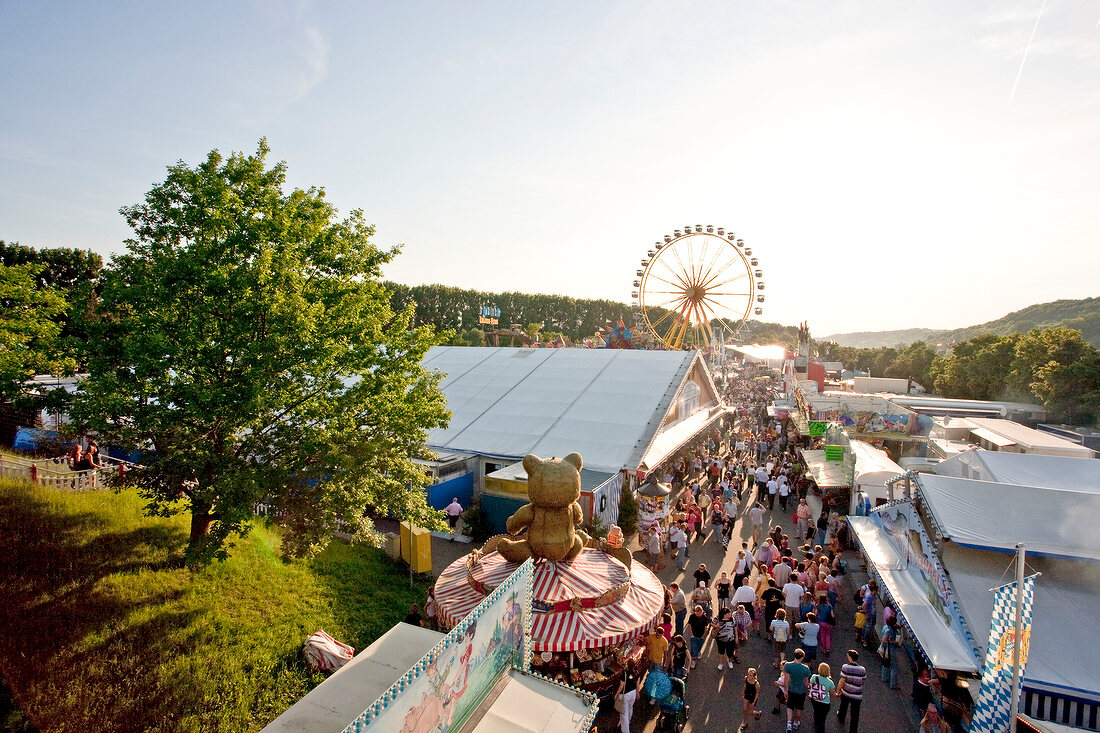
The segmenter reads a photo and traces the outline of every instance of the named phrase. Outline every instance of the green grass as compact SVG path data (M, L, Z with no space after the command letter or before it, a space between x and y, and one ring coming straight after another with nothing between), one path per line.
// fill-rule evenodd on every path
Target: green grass
M310 672L299 651L305 636L320 628L360 650L404 617L410 603L422 601L427 585L410 588L406 575L378 550L337 542L313 561L284 561L280 556L278 531L259 525L234 549L228 561L194 572L181 567L188 518L149 518L142 515L143 502L134 491L66 493L20 483L0 482L0 659L0 670L25 716L42 731L94 730L235 731L260 729L324 678Z

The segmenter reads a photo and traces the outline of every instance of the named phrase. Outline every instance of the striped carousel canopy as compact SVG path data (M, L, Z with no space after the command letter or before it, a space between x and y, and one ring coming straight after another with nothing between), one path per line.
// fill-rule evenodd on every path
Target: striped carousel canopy
M533 588L532 650L556 652L613 646L642 634L658 620L664 604L664 589L659 579L647 568L636 562L629 571L618 561L598 550L586 548L574 561L566 563L541 562L535 566ZM455 561L441 575L434 587L441 621L449 627L457 624L518 567L493 551L475 563L468 563L468 556Z

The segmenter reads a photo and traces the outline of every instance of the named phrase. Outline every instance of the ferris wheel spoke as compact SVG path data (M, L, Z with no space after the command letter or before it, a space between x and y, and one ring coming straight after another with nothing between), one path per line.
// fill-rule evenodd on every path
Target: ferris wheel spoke
M749 276L750 272L746 271L719 282L707 282L704 286L708 292L711 290L747 277Z
M734 296L739 295L744 296L751 295L748 293L716 293L712 291L707 291L705 297L712 297L718 295L729 296L733 295Z
M686 290L687 286L686 283L681 282L679 283L673 282L658 275L654 273L651 273L650 276L670 286L671 287L676 288L680 291Z
M646 307L667 308L672 305L674 309L680 309L687 300L685 296L681 293L676 293L677 297L671 298L663 302Z
M716 251L710 262L708 262L704 272L702 269L699 279L699 282L704 283L709 279L713 270L724 250L720 248L716 250Z
M698 277L699 271L696 267L696 264L694 250L694 243L695 237L693 236L688 239L688 256L690 279L693 284L698 282ZM705 251L707 237L702 237L703 241L703 251ZM700 252L700 264L703 258L703 254Z
M732 259L721 266L718 270L708 274L707 279L700 284L705 288L709 288L716 279L732 266L736 264L744 264L740 258ZM748 273L747 269L738 277L745 277Z
M673 275L682 281L685 288L689 287L690 279L690 271L687 267L686 269L677 247L673 247L672 252L675 259L680 268L679 272L673 271L670 265L669 268L670 272L673 272Z
M655 321L651 323L651 328L652 327L656 330L664 321L671 318L675 319L679 311L673 310L666 310L664 314L660 318Z
M666 260L661 260L660 263L678 283L674 283L664 280L666 282L673 287L681 287L686 290L689 286L688 281L684 279L682 269L680 271L674 270L670 264ZM651 276L658 277L656 274L651 272Z

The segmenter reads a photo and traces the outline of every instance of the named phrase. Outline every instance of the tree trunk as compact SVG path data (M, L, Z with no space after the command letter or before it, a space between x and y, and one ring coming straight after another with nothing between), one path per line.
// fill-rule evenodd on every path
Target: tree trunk
M202 539L208 536L210 531L210 527L215 518L212 515L208 510L200 512L196 510L192 515L189 542L189 544L193 547L200 543Z

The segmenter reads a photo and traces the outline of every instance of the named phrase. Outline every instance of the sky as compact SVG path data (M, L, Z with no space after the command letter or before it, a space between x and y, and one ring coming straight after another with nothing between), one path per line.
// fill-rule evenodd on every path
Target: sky
M1094 0L675 2L281 2L0 2L0 239L37 247L65 246L118 254L130 232L118 209L138 202L175 161L199 164L210 150L253 152L262 136L288 168L288 186L320 186L341 212L362 209L380 247L403 246L384 274L395 281L630 301L634 272L654 241L688 225L709 224L736 232L760 260L767 297L761 319L791 325L807 320L813 335L913 327L954 328L988 321L1035 303L1100 295L1100 7Z

